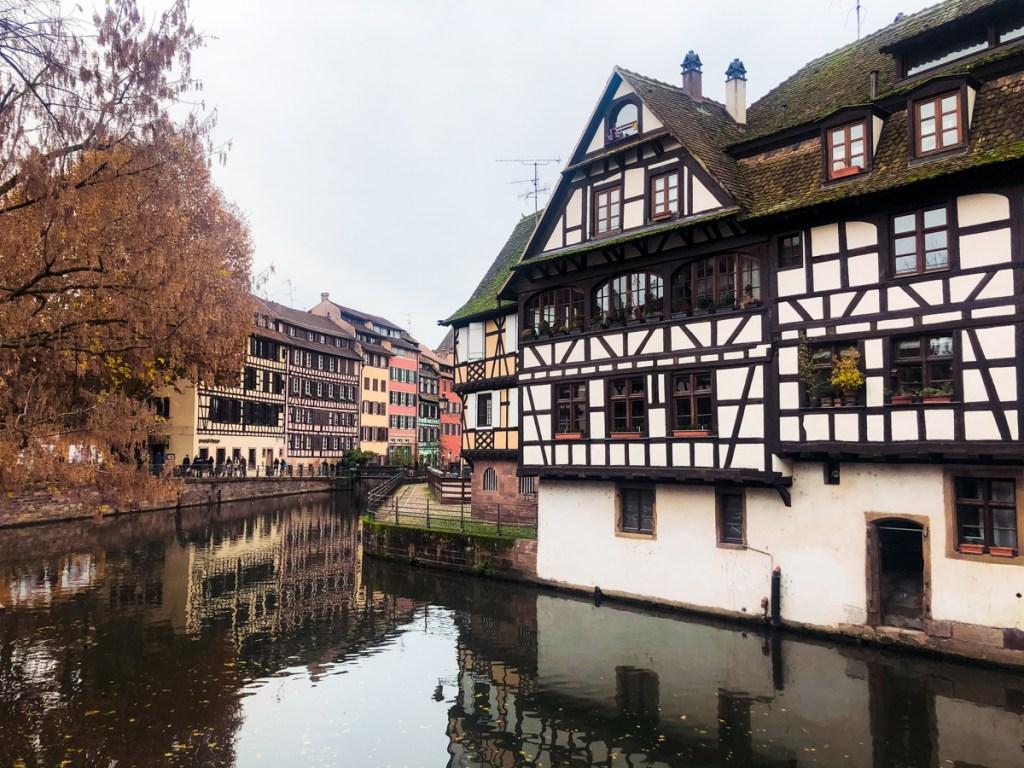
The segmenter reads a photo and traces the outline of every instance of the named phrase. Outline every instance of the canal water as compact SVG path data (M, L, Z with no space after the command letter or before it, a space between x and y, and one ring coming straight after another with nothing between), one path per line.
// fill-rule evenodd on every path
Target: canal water
M310 496L202 510L0 531L0 755L0 767L117 766L502 766L885 766L1021 768L1024 764L1024 675L790 636L768 638L759 631L647 611L362 558L356 513L345 498Z

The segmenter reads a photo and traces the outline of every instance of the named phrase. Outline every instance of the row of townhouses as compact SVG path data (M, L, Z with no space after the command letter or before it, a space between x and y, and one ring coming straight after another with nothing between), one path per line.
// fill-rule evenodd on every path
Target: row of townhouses
M538 505L538 575L552 583L748 618L778 611L783 622L817 630L881 637L992 659L1019 658L1024 648L1022 449L1024 367L1024 183L1024 7L1008 0L947 0L812 62L748 106L745 67L738 58L727 65L724 104L704 93L700 56L687 52L676 86L615 67L542 214L522 219L469 302L447 320L455 330L455 387L465 402L462 453L473 465L473 510L484 516L493 502ZM781 588L772 601L772 572Z
M282 461L304 474L321 472L343 459L347 451L357 449L375 455L377 463L436 463L458 461L458 444L441 454L439 392L444 379L449 392L454 374L451 354L422 347L406 331L387 320L334 304L325 293L309 313L262 299L253 299L256 307L244 366L233 386L214 386L202 381L180 382L156 402L164 421L162 432L150 440L151 461L157 467L211 459L216 466L239 462L251 470L270 471Z

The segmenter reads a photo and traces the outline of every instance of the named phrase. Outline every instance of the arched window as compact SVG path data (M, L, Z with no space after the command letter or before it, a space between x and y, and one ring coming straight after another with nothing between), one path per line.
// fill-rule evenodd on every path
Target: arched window
M663 279L654 273L640 272L618 276L600 286L595 295L595 319L602 322L615 322L638 319L662 317L663 313Z
M760 266L758 258L742 254L721 254L690 262L679 269L673 277L672 292L672 312L685 313L740 309L761 305Z
M497 491L497 479L495 470L489 466L484 472L483 479L483 491Z
M608 134L608 141L615 141L635 135L639 133L639 113L637 105L632 102L628 102L619 107L610 123Z
M582 330L584 323L584 293L572 287L565 287L548 290L534 296L527 301L526 306L523 336L529 336Z

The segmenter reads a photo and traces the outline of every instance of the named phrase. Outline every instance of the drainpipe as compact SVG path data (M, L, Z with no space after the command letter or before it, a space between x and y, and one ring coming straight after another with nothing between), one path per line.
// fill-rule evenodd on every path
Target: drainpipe
M771 579L771 626L775 628L779 627L781 623L781 569L778 565L773 568Z
M770 598L762 599L762 608L770 608L770 616L768 620L771 627L776 628L781 625L781 568L775 565L773 555L769 552L745 545L745 549L761 554L769 558L771 571Z

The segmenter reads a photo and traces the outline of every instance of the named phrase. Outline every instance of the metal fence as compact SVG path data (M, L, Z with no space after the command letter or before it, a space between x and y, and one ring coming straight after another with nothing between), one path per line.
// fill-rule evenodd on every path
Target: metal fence
M406 501L400 502L395 495L375 505L368 505L370 518L376 521L435 530L453 531L513 538L535 539L537 528L536 518L525 520L519 516L506 513L503 518L501 506L496 504L494 519L473 517L469 506L465 504L449 505L432 502L428 496L423 503Z

